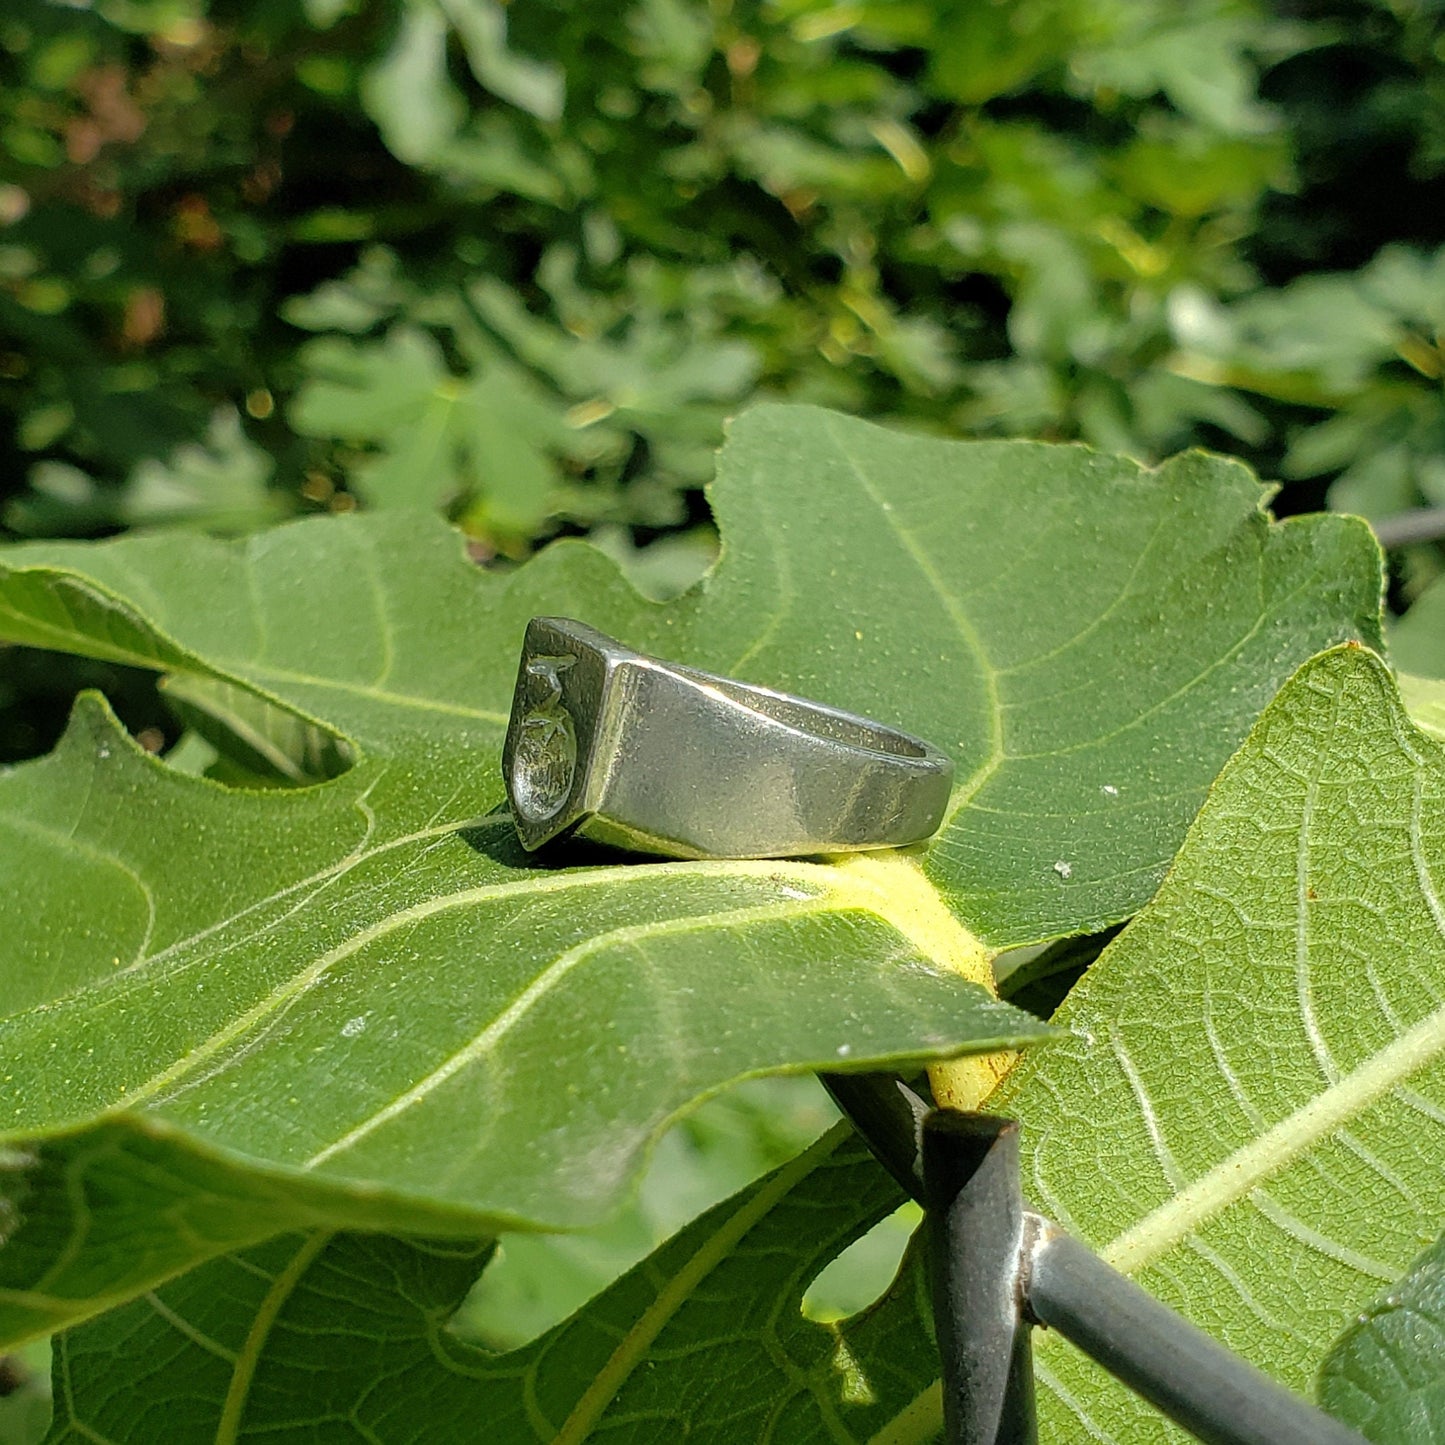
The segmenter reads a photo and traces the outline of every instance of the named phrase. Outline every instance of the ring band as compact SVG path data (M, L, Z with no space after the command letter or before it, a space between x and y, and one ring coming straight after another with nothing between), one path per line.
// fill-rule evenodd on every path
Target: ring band
M575 620L539 617L528 623L503 753L504 779L519 839L528 851L569 832L611 846L679 858L768 858L903 846L931 837L946 814L954 763L936 747L879 723L823 704L647 657Z

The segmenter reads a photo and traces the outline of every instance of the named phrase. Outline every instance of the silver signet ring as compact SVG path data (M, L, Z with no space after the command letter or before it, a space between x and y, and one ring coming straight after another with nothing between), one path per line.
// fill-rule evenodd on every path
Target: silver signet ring
M576 834L602 844L678 858L756 858L801 856L908 845L933 835L946 813L954 771L952 760L931 745L872 720L808 700L647 657L572 619L538 617L527 626L503 754L505 782L518 836L529 851L563 834Z

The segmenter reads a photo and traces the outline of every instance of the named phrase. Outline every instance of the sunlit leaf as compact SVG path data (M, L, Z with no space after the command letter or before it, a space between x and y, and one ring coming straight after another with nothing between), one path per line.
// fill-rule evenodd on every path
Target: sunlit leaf
M507 578L478 571L440 523L390 516L299 524L232 545L172 536L13 550L0 559L0 629L13 639L161 669L218 719L246 692L341 740L351 765L319 786L228 791L139 753L95 700L83 702L58 752L0 778L12 889L6 902L3 1128L38 1154L21 1229L0 1256L16 1331L42 1329L203 1257L329 1210L331 1223L480 1234L511 1224L583 1225L616 1208L666 1121L696 1098L748 1074L940 1059L1037 1038L1041 1025L987 997L988 949L1111 924L1146 901L1219 764L1293 665L1330 640L1377 633L1378 559L1366 528L1337 517L1271 525L1244 470L1196 455L1155 473L1083 450L900 437L819 411L766 409L738 423L714 490L724 556L701 587L665 607L644 601L591 549L559 546ZM521 856L499 803L499 748L523 625L533 613L575 614L641 648L869 713L940 743L960 764L953 813L929 850L844 861L639 863ZM190 1203L202 1167L228 1170L230 1205L180 1236L151 1224ZM101 1141L86 1131L119 1110L126 1118ZM82 1195L44 1182L70 1169Z
M1364 650L1343 648L1309 662L1285 688L1217 782L1159 893L1093 966L1054 1017L1068 1037L1028 1056L988 1105L1022 1121L1025 1195L1148 1289L1285 1384L1308 1396L1323 1354L1361 1309L1369 1315L1343 1339L1325 1373L1324 1400L1383 1444L1437 1438L1422 1428L1439 1390L1439 1269L1433 1256L1396 1284L1445 1218L1445 1177L1439 1167L1445 1106L1445 926L1435 881L1445 864L1445 750L1409 724L1384 664ZM936 1360L927 1334L923 1273L915 1260L879 1309L860 1320L885 1340L911 1339L910 1352L859 1341L848 1362L858 1380L889 1380L890 1414L839 1424L837 1397L821 1392L789 1422L788 1440L927 1445L943 1426ZM1186 1438L1055 1333L1035 1333L1042 1445L1098 1440L1143 1445ZM787 1295L760 1269L730 1277L732 1318L753 1322L787 1311ZM821 1173L797 1184L791 1197L809 1208L814 1238L845 1218L849 1203ZM649 1388L686 1391L695 1358L682 1353L649 1366ZM753 1373L757 1395L774 1400L785 1389L776 1375ZM637 1439L671 1439L672 1422Z

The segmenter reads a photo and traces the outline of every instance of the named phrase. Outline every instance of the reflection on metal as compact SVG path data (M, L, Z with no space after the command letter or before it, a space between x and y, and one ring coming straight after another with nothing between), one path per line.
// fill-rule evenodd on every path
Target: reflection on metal
M948 804L954 771L953 761L930 744L864 717L819 703L647 657L576 621L533 617L526 632L503 754L503 771L519 839L530 850L570 833L607 845L678 858L754 858L802 856L900 846L922 841L938 829Z

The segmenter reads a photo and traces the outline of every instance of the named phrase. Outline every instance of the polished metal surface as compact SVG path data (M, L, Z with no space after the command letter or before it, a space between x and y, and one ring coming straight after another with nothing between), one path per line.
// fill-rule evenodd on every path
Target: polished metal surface
M932 836L946 812L954 772L952 760L925 742L850 712L643 656L578 621L535 617L527 628L503 755L505 783L519 837L528 850L571 833L609 845L677 858L755 858L799 856L906 845Z

